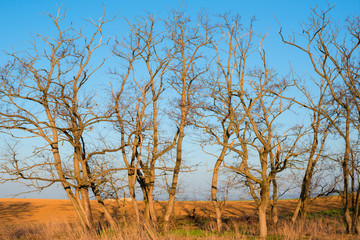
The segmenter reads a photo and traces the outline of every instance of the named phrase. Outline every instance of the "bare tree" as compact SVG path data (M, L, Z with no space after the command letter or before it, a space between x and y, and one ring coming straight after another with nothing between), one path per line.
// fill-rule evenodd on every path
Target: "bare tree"
M265 59L265 53L261 50L260 55L264 63L263 68L250 72L250 79L248 85L250 90L239 94L240 103L246 114L246 123L242 126L236 126L236 132L241 131L241 140L240 144L235 143L231 149L239 155L240 162L238 166L230 168L246 178L246 182L252 196L258 206L260 237L267 237L266 210L269 204L269 200L271 188L271 184L273 184L273 209L272 214L274 224L277 220L277 202L276 175L286 169L289 161L298 155L297 148L297 143L303 134L301 127L295 126L278 126L279 122L282 116L288 112L293 103L284 101L280 97L284 92L288 85L284 80L277 79L275 74L267 66ZM253 164L251 154L257 153L259 162L257 166ZM236 149L237 146L241 146L240 150Z
M212 191L212 199L217 216L218 230L221 231L221 212L216 197L218 171L221 164L244 177L248 188L258 207L260 236L265 238L267 234L266 211L270 202L270 192L273 188L272 199L273 197L272 209L273 223L277 223L277 188L276 175L286 169L289 161L298 155L297 144L303 133L302 128L297 126L280 126L281 118L292 108L292 101L281 98L290 84L284 79L278 79L277 74L267 66L262 42L265 37L260 37L258 48L254 47L254 42L257 38L252 29L253 20L249 28L244 31L238 17L229 18L226 14L220 27L221 37L218 42L212 41L216 54L216 65L219 71L212 75L216 78L207 84L209 99L202 109L201 118L197 125L210 135L213 143L221 147L221 154L217 156L217 160L213 174ZM247 64L248 58L257 53L263 64L260 68L249 68ZM226 163L225 159L226 153L230 159L240 159L235 164ZM254 155L258 156L258 163L254 161Z
M359 121L360 106L359 101L359 64L358 59L360 42L359 17L349 18L343 32L331 20L329 16L332 6L325 10L313 9L309 23L302 26L302 34L299 35L306 41L302 43L295 42L294 38L287 40L283 38L283 42L287 44L295 47L306 54L317 76L325 80L329 87L329 92L332 98L334 108L330 111L321 111L321 113L330 123L344 142L343 156L340 164L342 169L343 177L343 190L342 194L344 207L344 219L349 233L360 232L359 221L359 212L357 211L351 213L350 208L351 199L350 182L350 168L351 134L351 129L355 129L358 135L360 134ZM333 117L334 113L338 116L336 122Z
M145 204L145 219L157 220L154 205L153 194L155 185L157 164L158 160L175 146L176 139L179 131L175 131L173 141L166 141L167 137L161 135L161 128L159 131L159 101L161 96L165 91L165 86L164 79L169 70L169 66L174 56L174 48L168 48L164 43L167 36L163 30L159 30L162 22L149 14L147 17L136 19L133 23L129 21L130 33L129 37L121 43L119 41L114 48L113 53L127 62L127 69L126 74L121 76L121 87L119 91L113 93L115 101L115 107L117 115L117 122L120 127L120 133L122 137L122 144L126 144L128 148L132 148L129 161L124 147L123 152L123 159L128 169L130 193L139 219L138 209L136 204L135 189L136 180L139 183L143 193ZM147 74L144 80L142 75L137 74L145 68ZM127 85L124 84L128 81Z
M88 140L99 124L106 122L111 113L98 107L94 93L86 93L85 86L94 73L101 68L105 60L94 62L95 52L105 44L102 32L103 25L107 22L104 15L97 21L88 21L92 30L88 36L83 29L76 29L71 26L67 28L63 27L64 14L59 10L56 16L49 15L57 31L56 37L37 35L27 51L7 54L13 59L1 71L0 95L2 103L0 127L3 131L19 139L34 138L33 155L28 159L22 159L14 158L6 170L15 179L24 179L43 184L41 189L57 183L61 184L75 209L81 224L86 228L93 228L94 224L89 199L89 191L92 191L103 208L105 215L110 222L114 223L101 198L97 183L104 173L97 171L90 165L98 156L121 149L105 142L99 142L97 146L92 147Z
M209 71L209 80L205 81L203 85L205 89L203 101L194 121L197 127L202 129L210 138L202 143L205 147L210 144L220 146L220 153L213 156L217 158L213 171L211 190L211 198L215 211L218 231L222 232L222 213L220 205L218 201L218 177L221 165L224 164L225 158L235 141L232 135L236 135L235 130L234 122L240 125L244 123L246 116L242 111L241 107L232 93L243 91L241 83L244 73L247 58L253 50L251 47L252 31L251 27L246 31L242 29L242 25L239 16L231 17L224 15L221 18L221 22L217 27L215 33L219 38L215 37L211 45L215 52L215 61L216 71ZM237 117L240 113L242 116Z
M295 126L279 126L279 122L282 116L288 112L292 105L292 102L283 101L281 97L289 85L284 79L278 79L274 71L268 68L265 57L265 52L260 42L259 54L263 64L262 68L256 68L240 79L240 84L248 88L243 87L243 91L239 91L234 94L245 115L245 121L238 122L234 120L235 131L237 134L237 138L231 150L238 155L240 161L236 166L227 166L237 173L245 177L247 186L253 199L255 200L258 209L260 237L266 237L267 233L266 210L269 205L269 200L271 188L271 184L273 184L273 206L272 216L275 223L277 219L277 202L276 175L287 168L288 162L298 154L296 150L296 145L302 134L301 127ZM258 156L258 164L254 164L252 157L256 153Z
M170 16L166 22L166 29L169 33L169 40L176 50L173 62L171 66L172 75L170 84L175 94L179 97L176 101L176 105L174 108L175 119L178 131L178 135L176 141L176 156L175 165L172 172L172 178L169 190L169 197L164 216L164 229L168 229L169 225L169 220L173 213L175 197L177 190L179 174L183 163L183 142L185 135L185 127L190 124L188 117L195 107L196 100L195 95L197 90L197 86L196 82L207 69L204 65L205 58L202 51L211 41L209 33L211 29L208 27L209 22L205 15L201 14L198 15L198 20L193 24L186 12L172 11Z
M303 179L302 179L300 196L292 218L292 222L295 222L299 214L302 221L306 217L306 213L309 208L312 201L317 198L312 195L317 185L313 181L314 176L318 167L318 162L326 159L325 146L326 140L330 132L331 123L320 113L329 111L331 101L328 98L328 85L326 81L322 80L318 83L314 81L314 87L318 90L316 99L310 91L305 86L301 86L300 83L296 83L296 86L305 97L307 101L306 103L302 103L292 98L292 100L298 103L302 107L304 107L310 110L310 117L309 142L304 144L308 147L303 150L306 155L305 158L306 165ZM330 184L322 191L316 196L321 196L329 194L334 191L334 187Z

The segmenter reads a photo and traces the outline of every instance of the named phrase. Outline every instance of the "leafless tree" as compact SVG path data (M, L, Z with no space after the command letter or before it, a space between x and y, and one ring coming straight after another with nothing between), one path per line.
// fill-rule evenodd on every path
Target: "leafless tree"
M159 103L161 96L165 93L165 78L172 60L175 52L175 48L168 48L165 43L166 37L165 31L161 29L162 23L161 19L156 19L149 14L148 17L138 18L133 22L128 21L130 29L130 33L128 37L121 42L117 42L113 50L114 54L127 62L125 74L119 75L121 80L120 90L113 91L117 120L116 120L119 127L122 141L122 145L127 145L122 152L123 159L127 167L130 193L139 221L139 211L136 203L135 188L136 181L139 183L143 193L145 204L145 219L157 220L154 205L153 195L156 177L155 170L161 168L157 163L162 156L174 148L178 135L178 131L174 131L173 141L167 141L169 137L161 135L161 128L159 131ZM139 74L145 68L146 76ZM130 148L130 155L126 154L126 148Z
M329 111L321 111L321 113L331 124L343 141L344 145L343 157L341 159L341 165L343 176L343 190L342 194L344 207L344 219L349 233L360 232L359 221L359 211L350 211L351 198L350 183L350 156L351 148L352 130L356 131L358 137L360 132L359 123L360 104L359 103L359 62L358 58L360 47L360 22L359 17L348 18L346 25L342 29L334 24L329 16L333 7L329 6L326 10L313 9L311 16L310 21L302 26L302 33L300 35L304 41L300 43L293 38L285 40L283 36L283 42L287 44L295 47L306 54L317 76L323 79L328 84L329 92L332 98L333 104L333 109ZM333 117L333 113L338 116L336 122Z
M257 205L259 217L259 223L260 237L267 237L267 232L266 209L269 207L271 186L272 184L273 192L272 197L273 199L272 210L273 221L276 225L277 219L277 200L276 175L286 169L290 161L299 154L297 151L297 144L303 133L301 126L280 126L281 117L287 114L292 105L292 102L284 101L281 97L289 85L284 79L278 79L275 73L268 68L265 58L265 53L260 44L260 49L259 53L263 64L262 68L253 70L242 81L247 86L247 90L242 92L239 91L236 96L246 116L245 122L241 125L234 123L237 135L237 139L234 144L230 149L239 156L239 162L236 166L227 166L237 173L245 177L251 195ZM258 154L258 165L253 160L254 154Z
M203 130L209 137L204 137L209 139L203 142L204 148L207 145L218 145L220 152L214 155L217 159L214 167L211 188L211 199L216 213L217 227L218 231L222 232L222 221L221 217L222 213L218 199L218 177L221 165L223 164L228 153L235 141L231 139L236 134L235 130L234 121L240 125L244 122L246 117L233 94L235 92L244 91L241 87L241 80L243 76L247 58L253 50L251 46L253 34L251 28L243 31L239 16L231 17L227 14L220 17L220 22L213 33L217 35L211 43L215 56L215 66L213 71L209 71L208 81L204 81L203 87L205 88L204 95L200 108L195 116L194 121L197 127ZM239 113L243 115L238 117Z
M308 131L309 141L304 143L305 146L309 146L303 149L305 155L304 159L306 163L304 175L301 185L301 191L297 206L292 217L292 222L295 222L299 214L302 221L306 217L306 213L309 208L312 201L316 199L313 192L316 188L316 185L313 179L318 167L318 162L327 160L326 155L325 147L327 137L330 135L331 125L327 119L320 113L330 111L330 106L331 102L328 97L328 83L323 79L318 83L314 80L313 82L316 94L316 99L310 91L304 86L302 82L297 82L295 85L305 97L306 101L305 103L300 102L296 99L292 98L299 106L304 107L309 110L310 120L310 126ZM329 183L327 187L315 196L323 196L329 194L334 191L334 186Z
M173 169L171 183L169 187L169 197L164 216L164 229L168 229L170 217L173 213L175 197L177 190L179 174L183 163L183 142L185 135L185 129L190 123L188 117L194 110L196 106L196 94L198 85L197 82L207 70L206 60L203 49L211 42L210 33L211 29L206 14L199 13L197 21L191 20L186 12L175 11L171 11L171 14L165 23L166 25L166 30L169 34L169 40L176 50L171 68L171 72L172 76L170 82L173 91L176 97L173 115L174 115L178 131L178 135L176 139L176 154L175 165Z
M217 42L213 40L212 45L216 53L215 61L218 73L213 74L214 78L206 84L208 88L207 94L208 99L199 113L201 119L196 124L211 136L211 142L220 146L222 151L217 157L217 161L213 172L212 193L212 198L217 218L218 230L221 231L221 212L217 200L217 180L219 168L221 164L244 177L248 188L258 207L260 236L265 238L267 234L266 211L270 202L270 192L273 188L273 197L272 210L273 222L277 223L277 190L276 175L288 167L288 162L298 155L297 144L303 133L302 128L297 126L280 126L281 117L286 114L292 106L292 101L281 98L290 84L284 79L279 79L276 73L267 66L262 42L265 37L257 37L252 28L253 20L245 31L238 17L232 18L224 14L222 24L219 25L220 37ZM257 55L263 66L256 68L248 68L248 59ZM231 164L225 161L226 154L230 158L235 158L239 161ZM254 159L255 154L259 158L258 164ZM253 44L256 40L260 40L258 45Z
M39 35L35 37L29 49L23 52L15 52L7 54L12 60L1 71L0 96L2 105L0 113L1 118L0 123L2 131L20 139L32 138L34 146L31 157L23 159L13 158L6 170L12 179L24 179L43 184L41 189L57 183L61 184L75 209L81 224L86 228L93 228L94 224L89 199L89 191L92 191L103 208L105 215L111 223L115 223L101 198L98 186L99 180L106 172L96 170L91 164L97 157L112 152L117 151L122 147L114 147L108 142L98 142L96 146L92 146L90 139L96 136L94 132L101 123L105 124L112 112L106 110L102 110L97 101L95 93L87 92L85 88L93 74L103 66L105 60L94 61L95 52L108 42L103 40L102 27L107 21L103 14L99 20L88 21L89 29L77 29L72 26L66 28L63 22L65 17L60 8L56 16L49 15L57 32L55 37Z

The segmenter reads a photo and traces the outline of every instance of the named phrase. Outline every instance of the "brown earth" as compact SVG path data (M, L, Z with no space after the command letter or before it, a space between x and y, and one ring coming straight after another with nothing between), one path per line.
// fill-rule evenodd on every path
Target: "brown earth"
M71 205L69 200L41 199L18 199L0 198L0 223L4 224L23 223L45 223L50 221L63 222L69 222L76 221L76 215ZM177 201L174 212L176 216L183 217L183 216L196 217L214 217L214 211L211 202L201 201ZM228 201L224 210L224 218L250 218L256 215L255 205L253 201ZM338 197L317 198L313 203L310 212L317 212L329 209L342 208L341 199ZM120 217L133 215L133 211L131 202L125 202L107 201L107 204L114 214ZM296 200L279 200L279 214L283 216L291 214L295 208ZM100 207L95 200L91 202L95 217L101 221L102 218ZM166 202L156 202L156 209L159 214L164 210ZM139 202L141 210L143 207L143 203Z

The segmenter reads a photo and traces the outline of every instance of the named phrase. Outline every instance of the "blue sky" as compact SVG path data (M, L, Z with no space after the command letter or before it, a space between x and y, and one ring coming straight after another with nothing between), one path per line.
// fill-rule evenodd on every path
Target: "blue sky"
M289 33L299 30L299 23L306 21L312 7L326 8L328 1L330 5L336 6L332 14L339 23L345 20L346 16L359 14L360 8L360 0L354 0L331 1L319 0L292 1L276 0L259 0L255 1L239 0L224 0L220 1L208 0L178 1L180 0L128 1L120 0L116 1L80 0L73 1L67 0L60 1L54 0L34 0L30 1L22 0L0 0L0 49L8 51L13 47L17 50L24 50L27 46L25 42L31 40L30 34L38 33L46 35L53 29L49 18L44 13L56 14L57 10L59 6L66 10L66 19L73 22L77 25L85 24L82 19L96 18L100 17L105 5L107 18L117 15L116 20L107 26L107 32L112 35L124 33L126 29L124 18L130 18L143 14L147 11L162 16L166 16L169 8L178 8L181 4L186 7L189 14L194 15L202 9L206 10L211 14L221 14L227 12L240 15L245 22L254 16L257 18L256 29L260 32L269 34L264 44L267 47L268 55L272 57L278 68L287 68L289 60L285 58L281 53L293 50L288 47L281 47L282 45L278 34L279 26L275 18L283 25L285 33ZM0 53L0 64L6 63L7 59L3 53ZM297 59L292 59L292 61L297 61Z
M147 11L162 16L166 16L169 9L177 9L181 4L186 7L189 14L194 15L203 9L214 15L228 12L241 15L245 22L254 16L257 18L256 29L261 32L268 34L265 44L270 64L276 67L279 72L285 75L289 68L289 62L306 73L309 66L305 64L304 56L297 54L295 50L283 45L278 34L279 26L275 18L281 23L286 34L290 34L294 31L300 31L300 23L307 20L312 7L326 8L328 2L336 7L331 14L340 25L349 16L360 15L360 0L327 1L323 0L286 1L280 0L256 0L252 1L246 0L195 0L189 1L167 0L155 0L149 1L139 0L135 1L121 0L104 1L96 0L66 0L62 1L52 0L0 0L0 49L10 52L12 47L16 50L25 50L27 46L27 41L31 41L31 34L37 33L46 35L53 31L51 21L44 13L56 14L58 7L66 8L66 20L80 26L86 23L81 19L99 18L102 14L105 6L107 18L117 15L116 19L106 27L105 31L110 35L116 34L120 35L126 32L126 25L123 18L132 18L143 14ZM61 188L46 191L42 194L24 195L28 197L51 198L64 198ZM205 169L204 163L201 170L195 175L203 177L190 177L198 182L198 189L210 183L209 175ZM7 197L20 191L17 184L5 184L0 186L0 197ZM9 60L3 51L0 54L0 65L5 64Z

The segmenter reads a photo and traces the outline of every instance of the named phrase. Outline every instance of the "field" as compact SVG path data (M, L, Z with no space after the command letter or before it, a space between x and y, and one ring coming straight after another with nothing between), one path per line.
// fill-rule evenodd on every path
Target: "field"
M153 239L254 239L257 234L257 219L253 201L228 201L223 212L223 217L225 224L225 232L220 234L215 231L214 211L210 202L198 201L182 201L176 202L175 217L172 222L172 229L167 233L162 233L157 226L152 226L145 224L138 226L134 223L131 202L125 202L107 201L108 206L112 209L113 214L119 219L119 229L100 229L94 233L85 233L76 222L76 216L69 201L64 200L30 199L0 199L0 239ZM354 239L355 236L345 236L341 216L341 202L339 197L318 198L310 208L309 217L305 222L294 225L290 224L289 220L297 200L279 200L279 212L280 220L277 226L269 226L269 233L270 239ZM101 224L103 220L98 204L94 201L92 203L94 216ZM156 202L156 208L160 216L166 202ZM139 203L142 208L142 202Z

